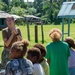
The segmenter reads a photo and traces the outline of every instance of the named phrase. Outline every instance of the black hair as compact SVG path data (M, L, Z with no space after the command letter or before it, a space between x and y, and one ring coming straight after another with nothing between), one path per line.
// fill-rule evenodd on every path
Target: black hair
M71 37L67 37L67 39L66 37L64 41L68 43L70 48L74 48L75 50L75 42L73 38Z
M36 56L37 57L37 61L40 57L41 53L39 49L34 47L33 47L29 49L27 53L31 55L32 57Z
M41 52L41 55L43 52L45 57L46 53L46 49L43 44L38 44L38 43L33 46L34 47L39 48Z

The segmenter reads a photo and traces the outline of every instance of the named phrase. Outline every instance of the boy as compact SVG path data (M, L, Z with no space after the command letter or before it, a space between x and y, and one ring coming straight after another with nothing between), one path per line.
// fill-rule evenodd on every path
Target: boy
M38 60L40 57L41 53L39 49L34 47L29 49L27 54L27 58L32 61L33 65L34 63L33 75L45 75L44 72L43 68L42 67L38 62Z
M46 75L49 75L49 66L47 62L47 59L45 58L46 52L46 50L43 44L35 44L34 47L39 48L40 52L41 50L41 55L38 61L42 66L44 70Z

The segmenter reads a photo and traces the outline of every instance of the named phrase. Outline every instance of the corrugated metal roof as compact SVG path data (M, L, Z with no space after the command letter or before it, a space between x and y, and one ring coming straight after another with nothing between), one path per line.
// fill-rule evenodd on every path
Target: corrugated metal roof
M75 18L75 2L63 2L62 6L57 16L59 18L73 18L71 17Z
M39 19L41 17L37 17L33 15L24 15L24 17L32 18L36 18Z
M33 15L24 15L25 22L26 21L33 22L37 22L41 21L40 17L37 17Z
M11 16L11 15L2 11L0 11L0 18L6 18Z
M24 17L22 17L14 14L10 14L3 11L0 11L0 18L4 18L11 17L11 16L15 18L15 19L22 18Z

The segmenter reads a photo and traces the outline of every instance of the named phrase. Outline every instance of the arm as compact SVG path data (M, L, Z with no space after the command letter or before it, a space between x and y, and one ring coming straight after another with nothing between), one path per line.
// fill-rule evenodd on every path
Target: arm
M50 64L50 59L47 59L48 64Z
M2 33L4 44L8 47L10 44L14 36L13 32L12 34L9 38L8 40L7 38L7 34L3 29Z
M44 69L46 75L50 75L49 72L49 65L47 61L47 59L44 65L42 65Z
M51 52L49 45L47 46L46 47L47 52L45 58L46 56L48 64L50 64L50 52L51 54L50 50Z
M20 41L22 40L22 37L19 35L17 35L17 40Z
M19 41L23 40L22 39L21 33L20 29L13 28L15 29L13 29L15 36L17 36L17 39ZM17 35L17 34L18 34L19 35Z
M22 37L20 29L18 29L19 36L18 34L17 37L18 41L21 41L22 39Z

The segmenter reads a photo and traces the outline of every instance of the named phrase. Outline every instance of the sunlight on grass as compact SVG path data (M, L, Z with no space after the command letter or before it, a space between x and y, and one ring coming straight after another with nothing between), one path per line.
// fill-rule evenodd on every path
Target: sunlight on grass
M60 28L58 29L62 30L62 25L45 25L43 26L44 34L44 45L45 47L47 43L51 42L51 38L50 40L48 33L49 35L49 31L53 28ZM35 25L30 25L30 46L28 47L32 47L35 43ZM28 39L27 30L27 26L16 26L20 28L22 35L23 39ZM75 40L75 26L74 28L75 25L73 24L71 24L70 29L70 36L74 38ZM41 31L41 27L42 26L38 25L38 43L42 43L42 37L41 34L42 36ZM3 44L4 46L2 36L2 31L0 29L0 57L3 49ZM66 33L68 29L68 25L63 26L66 28L64 29ZM63 36L66 37L67 37L67 35ZM1 56L0 58L1 60Z

